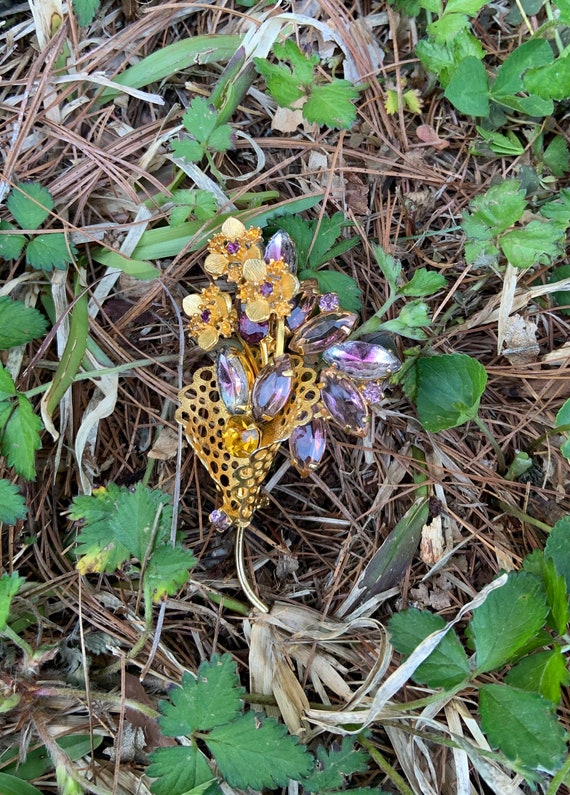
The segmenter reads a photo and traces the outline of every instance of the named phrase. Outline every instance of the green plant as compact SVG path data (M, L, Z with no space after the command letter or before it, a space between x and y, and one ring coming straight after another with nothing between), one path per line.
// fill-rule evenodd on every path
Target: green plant
M568 576L570 572L568 536L568 519L554 526L544 554L538 550L524 560L523 571L508 574L505 584L488 593L486 600L474 609L466 627L464 641L449 627L434 651L416 669L413 675L415 681L432 689L442 688L445 694L456 693L468 688L477 691L482 728L492 747L498 748L513 768L530 781L539 780L543 771L553 773L562 766L566 752L566 734L554 713L561 697L561 687L569 682L566 666L568 607ZM392 616L389 627L394 647L405 656L411 655L422 640L446 627L444 620L428 612L411 609ZM489 674L503 681L488 683Z
M72 262L76 252L75 246L69 241L63 232L47 233L32 235L25 234L20 230L37 230L49 216L54 207L53 199L49 191L36 181L16 184L8 197L7 205L20 229L7 221L0 221L0 231L5 233L0 235L0 256L6 259L18 259L25 247L25 257L28 264L37 269L50 271L55 268L64 270Z
M0 452L6 459L7 465L13 467L16 473L31 481L36 476L35 461L35 451L41 447L40 432L43 427L41 420L35 414L30 400L16 389L14 382L8 371L0 363Z
M195 97L184 114L182 121L190 137L185 137L173 143L173 151L176 156L190 162L200 162L204 156L207 158L211 169L217 174L211 154L225 152L233 146L233 134L232 127L226 123L220 123L219 113L209 101L202 97Z
M280 106L286 108L301 108L304 118L309 122L334 128L347 129L353 125L356 119L356 109L353 103L359 96L359 89L347 80L335 78L324 82L316 72L321 60L317 54L305 55L291 39L282 44L276 43L273 48L273 53L279 64L273 64L263 58L254 58L255 67L265 80L268 91Z

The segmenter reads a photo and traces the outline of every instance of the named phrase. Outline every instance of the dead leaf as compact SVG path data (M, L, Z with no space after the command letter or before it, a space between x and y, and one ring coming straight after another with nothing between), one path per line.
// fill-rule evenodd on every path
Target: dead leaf
M531 363L537 360L540 350L536 337L537 333L537 325L519 314L516 314L509 317L506 322L504 330L502 355L506 357L510 363L514 365Z
M164 427L148 454L149 458L165 461L171 459L177 454L179 441L178 432L168 427Z
M439 137L439 136L431 125L425 124L417 126L416 135L421 142L434 148L440 150L447 148L449 146L449 142Z

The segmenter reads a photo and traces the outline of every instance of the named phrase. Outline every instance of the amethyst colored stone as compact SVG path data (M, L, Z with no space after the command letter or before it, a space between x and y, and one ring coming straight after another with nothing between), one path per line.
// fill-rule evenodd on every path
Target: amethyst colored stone
M205 310L201 313L200 317L201 321L208 324L211 318L211 311L209 310Z
M250 388L250 384L253 380L253 374L249 364L243 355L235 347L229 347L221 350L218 354L216 362L216 372L220 396L230 415L245 413L248 407Z
M256 421L270 421L285 405L290 397L294 373L291 358L287 353L276 358L274 362L267 365L260 371L253 385L251 399L252 414Z
M368 407L363 397L349 377L335 369L329 368L321 372L321 400L330 415L332 420L347 432L355 435L362 436L366 434L369 417Z
M269 296L273 293L274 288L271 282L265 282L260 286L259 290L260 294L265 298Z
M375 381L371 381L366 383L360 391L366 402L372 405L380 403L384 397L384 393L381 385Z
M340 305L339 299L337 293L327 293L320 296L318 303L320 310L324 312L334 311L338 309Z
M309 423L295 428L289 439L289 448L292 462L301 476L306 477L318 466L324 454L326 447L326 424L321 418L314 417Z
M386 377L399 370L402 366L400 360L391 352L382 346L356 340L349 340L329 347L323 353L323 358L329 365L335 365L344 373L356 379L363 381L371 381Z
M235 241L231 241L227 243L226 247L226 251L231 255L235 255L239 250L240 246L239 242Z
M358 316L352 312L329 312L320 314L310 319L296 331L289 344L290 349L303 355L309 355L321 353L331 346L344 341L349 335L357 322Z
M271 237L266 246L264 252L264 260L268 263L272 260L283 260L288 266L291 273L295 274L297 271L297 254L295 244L289 234L283 230L279 230Z
M220 509L215 509L210 513L209 518L212 524L218 531L222 531L228 529L232 525L232 521L226 512Z
M310 316L316 308L318 295L318 285L316 280L311 279L301 282L301 289L290 303L291 307L290 313L285 319L285 323L288 329L292 332L296 331Z
M243 305L238 310L238 325L240 337L249 345L254 345L258 343L267 336L269 329L269 321L258 322L252 321L246 316Z

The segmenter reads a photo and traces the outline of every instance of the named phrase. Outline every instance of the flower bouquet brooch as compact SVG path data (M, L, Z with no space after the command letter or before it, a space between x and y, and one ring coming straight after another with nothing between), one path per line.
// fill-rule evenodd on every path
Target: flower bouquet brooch
M251 588L244 569L243 544L244 531L262 501L262 486L281 444L288 442L291 463L303 477L316 468L324 455L329 422L356 436L366 435L371 407L382 399L382 382L402 366L398 358L387 348L371 342L350 339L359 319L355 313L343 310L337 293L320 293L316 279L298 280L296 248L289 234L279 230L264 247L260 228L247 228L236 218L228 218L209 242L204 268L214 282L200 292L184 297L183 308L189 319L188 332L199 348L210 354L211 363L194 371L191 382L180 391L176 420L182 425L189 444L208 471L219 492L219 505L209 516L217 530L236 529L236 560L240 584L253 605L263 612L268 610Z

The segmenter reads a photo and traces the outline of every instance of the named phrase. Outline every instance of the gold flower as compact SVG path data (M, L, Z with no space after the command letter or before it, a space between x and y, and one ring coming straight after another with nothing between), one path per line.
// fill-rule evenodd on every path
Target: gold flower
M220 337L230 337L237 326L237 315L229 295L223 292L215 285L206 288L199 293L186 296L183 301L183 310L190 317L189 327L189 333L196 341L199 347L206 351L211 350L217 343Z
M271 260L268 264L261 258L245 260L243 267L243 282L238 289L238 295L241 302L245 304L245 311L247 316L251 321L260 322L267 320L272 314L282 319L291 313L290 301L299 289L299 281L289 270L288 265L282 260Z
M259 258L263 255L260 246L262 239L261 230L255 226L247 230L242 222L234 218L228 218L221 227L221 232L211 238L208 245L210 253L205 259L204 268L214 278L226 277L230 282L239 283L242 279L242 266L246 260Z

